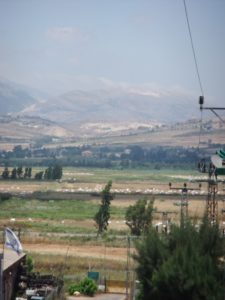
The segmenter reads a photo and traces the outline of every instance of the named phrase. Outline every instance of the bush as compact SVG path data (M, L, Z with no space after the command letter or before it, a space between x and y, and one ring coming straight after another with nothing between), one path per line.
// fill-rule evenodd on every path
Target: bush
M73 295L75 291L76 293L76 291L80 292L80 285L78 284L74 284L70 286L68 290L69 294L69 295Z
M94 296L97 290L97 286L95 282L91 279L87 278L84 278L79 284L75 284L70 286L68 291L70 295L73 295L76 290L82 294L89 296Z
M27 268L28 273L31 273L33 271L34 265L32 257L28 256L26 260Z
M9 200L12 196L10 193L0 193L0 202L3 201Z

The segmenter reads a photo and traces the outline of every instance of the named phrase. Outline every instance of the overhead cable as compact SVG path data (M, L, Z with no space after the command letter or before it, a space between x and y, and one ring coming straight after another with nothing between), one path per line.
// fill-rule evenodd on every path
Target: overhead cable
M202 96L204 96L203 86L202 85L199 69L197 61L197 58L194 46L191 30L188 14L186 3L186 0L183 0L185 11L186 19L188 27L189 34L190 38L191 44L193 55L194 60L195 64L196 71L198 79L201 92Z

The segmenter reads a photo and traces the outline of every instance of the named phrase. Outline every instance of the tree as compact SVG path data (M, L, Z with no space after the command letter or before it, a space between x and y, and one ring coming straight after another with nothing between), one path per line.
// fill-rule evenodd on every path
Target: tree
M145 155L144 151L142 147L138 145L132 145L134 146L130 147L131 151L130 155L130 159L136 161L140 161L144 160L145 156Z
M24 178L29 178L29 180L32 176L32 168L30 167L26 167L24 173Z
M39 172L35 174L35 179L38 180L42 180L44 172L42 171Z
M28 176L28 167L26 167L24 173L24 178L27 178Z
M52 179L61 179L63 174L62 170L62 166L61 166L57 164L57 165L54 166L52 172Z
M5 179L9 179L9 172L8 167L5 167L2 173L2 178Z
M17 179L17 169L15 168L13 168L11 172L11 179Z
M21 166L20 165L17 169L17 175L20 179L22 177L23 171L23 167Z
M97 213L95 214L94 219L96 223L97 231L98 229L98 234L102 234L103 232L107 230L108 224L108 222L110 218L110 207L111 201L113 198L113 196L110 190L112 186L112 181L109 181L101 193L101 204L99 209Z
M30 166L28 169L28 174L27 172L28 178L30 178L32 177L32 168Z
M147 198L142 198L144 199L139 199L133 206L129 206L126 212L125 219L126 219L126 223L130 229L132 235L136 235L138 236L142 234L143 233L147 232L151 225L152 224L153 210L154 199L147 200Z
M44 179L49 180L53 180L60 179L62 178L62 174L63 174L62 168L61 166L57 164L58 165L53 166L49 166L45 171L44 175Z
M53 173L53 169L51 166L47 168L44 173L44 179L47 180L51 180L52 178Z
M139 300L178 300L182 299L187 300L219 300L223 299L224 291L224 280L223 276L224 266L224 241L219 231L218 226L211 226L206 218L202 223L198 232L194 225L189 222L184 226L178 227L173 225L169 236L161 235L152 228L137 245L137 253L135 257L138 264L137 268L137 272L140 283L140 289Z

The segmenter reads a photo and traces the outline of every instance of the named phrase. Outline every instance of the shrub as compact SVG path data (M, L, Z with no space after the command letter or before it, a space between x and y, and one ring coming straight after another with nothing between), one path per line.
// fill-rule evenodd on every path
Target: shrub
M28 256L26 260L27 268L28 273L31 273L33 271L34 265L32 257Z
M93 280L89 278L85 278L78 284L74 284L70 286L68 291L70 295L73 295L76 290L82 294L89 296L94 296L97 290L97 285Z
M72 284L69 288L68 290L69 294L69 295L73 295L75 291L76 293L76 291L80 292L80 285L78 284Z

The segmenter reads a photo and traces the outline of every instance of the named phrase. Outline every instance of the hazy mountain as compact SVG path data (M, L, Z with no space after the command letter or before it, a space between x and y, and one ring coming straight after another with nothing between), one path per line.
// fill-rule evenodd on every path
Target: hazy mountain
M199 118L199 113L197 101L199 99L194 99L177 91L172 92L166 91L145 90L145 91L132 88L114 88L85 91L78 90L69 92L54 98L52 98L34 89L17 84L4 79L0 78L0 96L1 114L14 113L18 113L22 115L36 116L70 126L77 124L95 122L144 122L154 121L164 123L183 121L195 117Z
M0 98L1 114L14 113L20 111L26 107L34 103L36 103L37 100L24 88L20 86L9 81L5 80L1 78L0 81Z
M73 91L48 100L48 101L36 104L26 108L23 112L25 114L34 115L38 115L45 118L62 123L70 124L92 122L108 122L155 121L166 123L186 120L195 116L198 117L197 103L195 106L196 99L191 99L186 96L168 93L160 94L154 94L153 92L148 94L132 91L126 91L122 90L98 90L86 92L87 91Z

